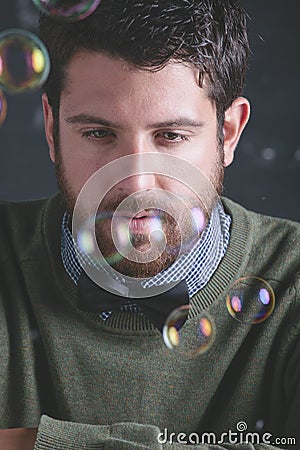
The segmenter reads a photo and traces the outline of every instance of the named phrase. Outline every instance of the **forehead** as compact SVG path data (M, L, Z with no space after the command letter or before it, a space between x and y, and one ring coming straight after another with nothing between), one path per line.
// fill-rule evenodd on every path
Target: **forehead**
M193 65L187 62L171 60L166 65L161 68L149 67L139 67L117 56L113 56L101 51L96 51L84 49L81 49L76 51L70 59L67 65L67 74L70 74L75 69L87 69L90 73L93 69L98 70L101 68L102 76L104 77L113 70L117 69L116 76L119 74L127 74L143 76L144 75L173 73L176 74L185 68L193 72L194 77L196 84L198 81L199 70ZM88 61L93 61L94 63L92 67L85 67L84 63Z
M205 103L213 105L207 96L206 89L199 87L199 70L193 66L185 63L172 61L160 70L147 70L136 67L119 58L109 56L103 53L80 50L74 55L67 66L66 73L65 87L62 93L62 104L67 108L103 108L109 111L115 110L128 112L133 108L143 110L155 110L155 114L162 109L171 110L175 108L189 108L192 113L194 108L198 109L200 105Z

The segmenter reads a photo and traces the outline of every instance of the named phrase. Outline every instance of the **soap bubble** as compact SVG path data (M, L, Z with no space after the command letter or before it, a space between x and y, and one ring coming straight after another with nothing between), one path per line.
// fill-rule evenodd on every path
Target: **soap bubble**
M87 17L93 13L98 6L102 0L33 0L33 2L40 11L44 13L52 16L58 19L63 20L68 22L81 20Z
M248 276L239 279L231 286L226 297L226 302L227 308L232 317L243 323L256 324L263 322L271 315L275 305L275 295L273 290L269 283L258 277L252 276Z
M260 419L256 421L255 426L255 430L257 431L261 431L264 427L264 421L261 419Z
M172 279L169 283L157 283L153 278L172 264L187 268L189 251L195 251L207 224L212 214L217 215L219 196L211 182L199 169L182 159L172 155L153 152L146 152L142 154L128 155L112 161L95 172L82 189L77 199L73 214L72 233L80 259L80 253L85 253L94 264L83 260L83 268L95 283L109 290L103 280L103 271L94 270L102 267L111 278L120 278L131 286L127 295L134 298L149 297L168 290L180 281ZM152 188L135 190L128 195L119 190L120 184L130 177L147 177L152 174L164 180L163 188ZM147 289L141 289L141 282L148 283ZM211 239L210 233L206 238Z
M188 326L183 327L193 307L190 305L184 305L175 309L167 318L163 328L163 338L167 347L175 353L184 357L191 358L208 351L215 339L215 326L212 319L208 313L203 313L199 316L189 318Z
M3 92L0 89L0 126L3 124L6 118L7 112L7 103L6 98Z
M37 36L28 31L20 29L9 29L0 33L0 85L7 93L15 94L30 90L39 88L47 79L50 69L50 62L48 53L45 46Z

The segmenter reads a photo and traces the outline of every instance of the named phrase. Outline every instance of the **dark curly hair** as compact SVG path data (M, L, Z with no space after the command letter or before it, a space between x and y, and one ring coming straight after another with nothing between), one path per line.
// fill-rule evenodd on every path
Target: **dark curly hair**
M246 24L247 17L238 0L102 0L95 12L85 19L74 23L63 23L45 15L41 16L39 29L41 38L48 48L51 62L51 71L44 88L55 117L58 116L60 95L64 87L66 67L74 53L81 49L103 53L121 58L130 63L146 70L158 70L163 67L171 60L193 63L199 70L199 83L201 87L206 74L209 81L208 96L215 102L219 127L223 125L224 112L242 92L250 51L247 37Z

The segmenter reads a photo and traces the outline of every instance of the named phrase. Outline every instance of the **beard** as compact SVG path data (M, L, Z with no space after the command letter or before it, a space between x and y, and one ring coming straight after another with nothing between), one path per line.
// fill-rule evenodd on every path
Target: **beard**
M129 194L116 193L115 185L100 203L96 217L93 221L97 243L102 254L111 267L120 273L129 277L140 278L149 278L166 269L174 263L180 254L186 253L195 245L203 231L209 219L210 213L215 204L205 205L193 196L177 196L182 199L190 211L195 209L202 214L202 226L195 230L195 226L191 230L191 222L186 215L186 209L172 201L171 194L165 191L158 198L153 195L152 205L160 204L158 208L154 206L150 208L153 219L152 208L156 208L154 214L159 229L154 232L155 236L160 235L156 243L152 233L135 231L130 231L131 220L127 220L127 230L125 231L116 219L117 227L112 229L112 219L116 210L122 202L126 200ZM73 213L77 198L67 177L59 146L56 144L56 158L55 167L58 186L67 211L72 219ZM212 172L209 177L210 182L218 195L222 194L224 177L223 152L223 147L220 147L218 153L219 157ZM134 195L129 203L129 211L145 211L150 210L144 207L151 195L151 189L149 193L141 191ZM165 239L164 249L155 256L156 244L160 244L162 234ZM128 213L134 222L134 213ZM122 252L119 246L121 241ZM147 253L146 261L144 257Z

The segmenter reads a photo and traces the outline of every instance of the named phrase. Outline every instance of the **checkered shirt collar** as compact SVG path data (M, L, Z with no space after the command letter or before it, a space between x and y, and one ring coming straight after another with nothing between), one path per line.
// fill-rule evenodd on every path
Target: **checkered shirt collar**
M212 212L210 219L199 241L188 253L181 256L168 268L158 274L149 280L144 281L140 283L145 288L173 282L185 279L187 285L190 298L207 284L218 266L226 251L229 242L230 234L231 217L226 214L220 202ZM100 270L104 270L102 266L98 265L85 254L75 249L76 244L70 231L70 220L69 215L65 212L62 222L61 257L66 271L76 285L83 270L83 264L91 264L95 266ZM124 283L125 281L120 274L120 277L116 277L119 282Z

